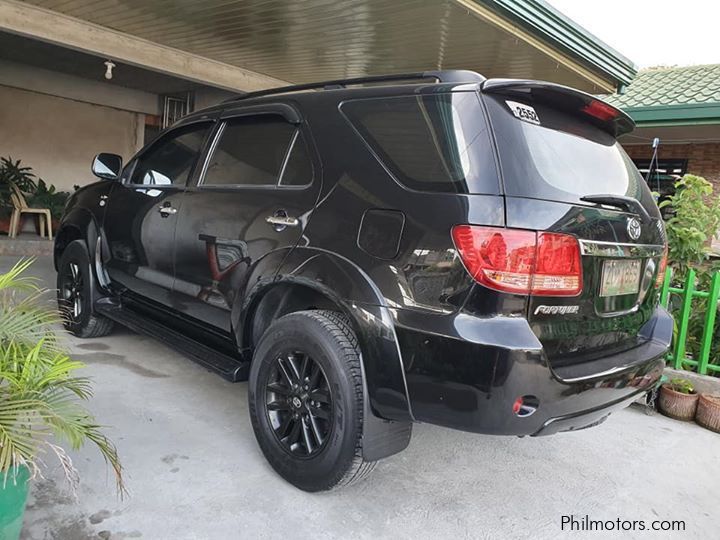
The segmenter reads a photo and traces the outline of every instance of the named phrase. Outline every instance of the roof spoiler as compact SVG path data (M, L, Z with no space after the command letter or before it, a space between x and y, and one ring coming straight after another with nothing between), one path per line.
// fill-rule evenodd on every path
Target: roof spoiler
M622 135L631 132L635 127L635 123L630 116L621 110L592 95L566 86L542 81L507 79L488 79L481 86L482 93L500 94L544 104L551 107L585 119L617 138Z

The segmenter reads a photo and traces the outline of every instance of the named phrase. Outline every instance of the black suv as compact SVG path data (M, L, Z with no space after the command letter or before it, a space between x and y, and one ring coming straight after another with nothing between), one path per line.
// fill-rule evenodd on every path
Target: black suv
M407 447L413 422L425 422L478 433L513 435L546 435L595 425L657 384L672 334L672 319L658 304L658 285L665 270L666 244L661 217L648 187L616 139L634 127L629 116L592 96L554 83L486 78L469 71L441 71L326 82L251 93L184 117L122 167L119 155L99 154L92 171L105 181L82 188L69 200L54 247L60 303L69 331L84 338L108 334L115 322L158 338L232 381L249 379L249 411L259 445L272 466L291 483L307 491L327 490L365 476L377 461Z

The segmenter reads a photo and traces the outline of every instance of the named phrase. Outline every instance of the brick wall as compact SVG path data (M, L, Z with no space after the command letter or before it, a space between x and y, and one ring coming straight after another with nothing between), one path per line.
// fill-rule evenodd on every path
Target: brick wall
M659 159L677 158L688 159L688 173L701 176L712 182L716 187L720 188L720 143L705 143L701 144L661 145L659 151ZM652 155L652 148L648 145L626 145L624 147L630 157L634 159L650 159Z

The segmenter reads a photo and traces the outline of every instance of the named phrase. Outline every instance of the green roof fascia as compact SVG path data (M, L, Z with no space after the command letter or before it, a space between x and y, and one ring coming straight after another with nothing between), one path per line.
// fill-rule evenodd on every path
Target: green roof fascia
M653 126L664 125L691 125L720 124L720 103L703 103L701 104L686 104L638 107L626 107L622 108L636 123L638 127L653 125Z
M473 0L523 25L526 30L596 68L622 85L628 85L634 78L638 70L633 62L606 44L551 6L542 0Z

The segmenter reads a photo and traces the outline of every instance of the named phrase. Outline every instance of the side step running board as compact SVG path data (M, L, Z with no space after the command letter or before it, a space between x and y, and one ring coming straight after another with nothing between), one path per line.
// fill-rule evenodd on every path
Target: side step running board
M199 342L194 340L154 319L149 318L131 309L108 303L98 303L94 306L97 312L136 332L149 336L161 342L210 370L215 372L227 380L234 382L247 380L249 371L249 362L241 362L237 359L220 352Z

